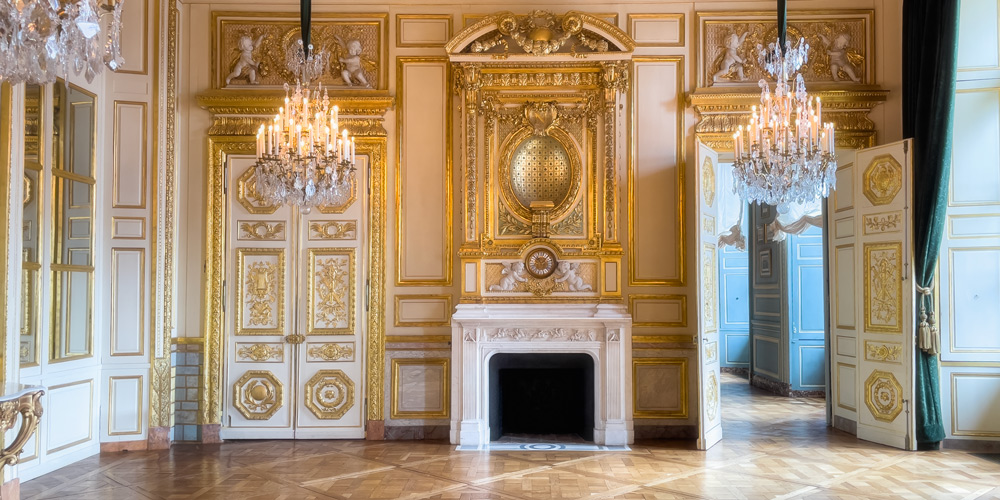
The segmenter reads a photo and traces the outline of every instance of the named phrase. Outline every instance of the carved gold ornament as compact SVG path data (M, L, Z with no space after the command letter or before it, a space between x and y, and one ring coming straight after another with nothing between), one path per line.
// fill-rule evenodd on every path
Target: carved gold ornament
M898 362L902 353L902 345L897 343L889 343L865 341L865 359L869 361Z
M705 363L710 363L714 362L718 360L718 342L712 342L707 344L705 348Z
M705 160L702 166L702 177L701 181L704 200L706 206L712 207L714 204L716 193L716 172L711 158L706 156Z
M351 240L357 238L357 221L346 221L333 220L335 221L315 221L310 223L310 240Z
M348 302L351 291L348 287L349 283L349 270L345 261L340 259L326 259L319 261L315 271L316 293L316 307L314 319L317 323L321 322L330 325L336 325L348 322Z
M307 353L310 360L315 359L332 362L343 360L353 360L355 352L352 344L343 344L327 343L329 344L311 345L308 348Z
M891 372L876 370L870 374L865 383L865 402L872 415L876 420L889 423L893 422L902 410L902 387Z
M244 300L248 313L247 324L251 326L273 325L272 311L277 299L278 266L272 263L259 261L251 263L246 267L244 284L245 290Z
M894 212L896 213L864 215L864 234L873 234L891 232L897 232L901 229L900 226L902 220L902 216L900 212Z
M709 421L714 421L718 415L719 405L719 386L714 369L713 371L709 371L706 392L706 412Z
M283 348L279 345L274 345L259 343L256 344L239 346L237 350L237 355L240 359L247 360L251 360L257 362L265 362L274 359L280 362L283 357Z
M800 70L806 82L840 82L846 84L870 83L867 39L870 35L871 19L866 14L854 11L835 19L798 15L788 23L788 41L796 41L803 37L810 47L809 64ZM742 14L737 18L728 15L698 14L702 20L704 72L699 76L700 86L748 84L753 85L762 77L768 77L757 61L757 48L775 42L776 24L774 20L754 19Z
M237 201L251 214L271 214L277 211L278 207L270 204L260 195L256 189L256 178L253 166L246 168L246 171L237 178Z
M254 221L240 221L240 233L239 240L253 240L257 241L274 240L284 240L284 222Z
M885 205L891 203L902 187L902 167L893 156L888 154L875 157L864 171L862 184L865 197L874 205Z
M354 404L354 383L342 370L320 370L305 384L305 405L317 418L325 420L336 420L342 418Z
M244 373L233 385L233 405L247 420L268 420L283 405L282 386L270 371L263 370L251 370Z
M716 281L716 246L705 243L702 250L702 265L703 323L706 331L714 331L716 327L716 313L717 301L716 294L717 288Z
M25 173L23 183L23 205L26 206L32 202L33 198L33 191L34 193L33 184L33 179Z
M40 387L34 387L33 390L20 394L17 398L0 402L0 434L10 431L20 419L21 425L17 434L12 441L4 443L4 447L0 452L0 467L16 465L25 445L34 434L43 411L40 399L46 390Z
M536 278L541 279L547 278L555 272L558 261L554 253L550 250L546 248L536 248L528 253L525 259L525 268L530 275Z
M219 20L217 48L217 88L252 85L263 87L279 88L286 82L295 81L296 77L286 66L286 54L300 38L300 24L298 20L275 19L275 15L266 20L238 18L224 18ZM384 65L381 59L385 20L357 19L326 20L313 17L311 25L311 41L314 52L325 51L330 55L331 68L317 78L324 87L347 87L356 86L378 88L383 84L380 70ZM245 61L253 62L252 69Z
M890 333L902 333L902 242L864 244L864 317L866 331Z

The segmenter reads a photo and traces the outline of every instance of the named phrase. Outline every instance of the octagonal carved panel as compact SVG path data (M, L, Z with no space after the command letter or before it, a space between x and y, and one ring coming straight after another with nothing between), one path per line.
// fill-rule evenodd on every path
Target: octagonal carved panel
M238 201L250 214L271 214L278 210L278 206L269 204L256 190L256 182L255 171L253 167L249 167L237 178L237 195Z
M863 192L866 198L874 205L886 205L892 202L902 187L902 166L890 155L881 155L874 158L864 172L863 177Z
M247 420L266 420L272 417L283 404L282 385L269 370L251 370L244 373L233 385L233 405Z
M342 370L319 370L305 385L305 405L317 418L327 420L341 419L354 404L354 383Z
M874 370L865 381L865 399L866 405L875 419L884 422L893 422L902 410L902 388L895 376L890 372Z

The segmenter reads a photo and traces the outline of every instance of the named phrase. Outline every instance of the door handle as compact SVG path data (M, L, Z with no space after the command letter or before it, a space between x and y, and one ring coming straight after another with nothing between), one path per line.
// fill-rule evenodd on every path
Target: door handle
M289 335L284 337L284 341L289 344L302 344L305 340L305 336L298 334Z

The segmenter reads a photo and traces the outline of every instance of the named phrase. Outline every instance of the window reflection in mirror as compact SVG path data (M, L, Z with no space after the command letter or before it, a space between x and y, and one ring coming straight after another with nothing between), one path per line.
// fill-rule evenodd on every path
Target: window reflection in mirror
M42 161L42 108L44 91L40 85L29 84L25 86L24 161L22 241L22 286L21 291L19 359L21 368L38 365L38 304L40 285L40 225L42 221L41 207Z
M52 360L64 360L87 356L92 354L93 290L94 201L95 169L96 96L71 84L67 86L61 79L53 85L52 121L53 125L52 164L53 224L52 258L53 292Z

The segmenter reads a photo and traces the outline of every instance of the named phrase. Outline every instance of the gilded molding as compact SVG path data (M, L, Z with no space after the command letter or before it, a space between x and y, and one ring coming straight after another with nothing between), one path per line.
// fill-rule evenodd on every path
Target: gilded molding
M342 370L319 370L305 385L305 405L318 419L335 420L342 418L355 404L354 383Z
M874 370L865 381L864 386L865 403L874 418L881 422L892 423L903 410L903 389L893 373L879 370Z
M506 59L510 55L511 47L520 47L525 54L534 57L547 55L552 56L557 55L583 57L603 52L620 53L633 51L636 45L627 34L616 26L604 20L589 14L570 11L559 17L548 11L536 10L529 15L518 16L509 12L497 12L464 29L445 45L446 52L453 55L462 54L478 55L487 58ZM534 44L530 33L536 19L543 19L551 24L561 35L555 39L542 44ZM576 36L579 42L572 45L569 52L556 53L571 36ZM487 52L498 46L504 47L503 53Z
M344 360L353 360L355 353L353 343L338 344L336 343L323 343L325 344L309 345L307 352L308 357L307 361L325 361L330 362Z
M695 126L695 135L699 140L717 151L731 151L733 147L732 136L740 126L748 126L751 108L760 104L760 93L742 92L736 90L721 92L710 89L699 89L686 97L697 113L699 119ZM836 132L837 147L860 149L874 146L876 142L876 126L868 115L874 107L887 99L889 91L873 87L839 91L825 90L810 91L810 95L818 96L822 100L824 121L833 122Z
M245 344L237 348L237 357L242 360L248 360L258 362L266 362L272 359L279 361L283 360L284 348L279 344L254 343L256 344Z

